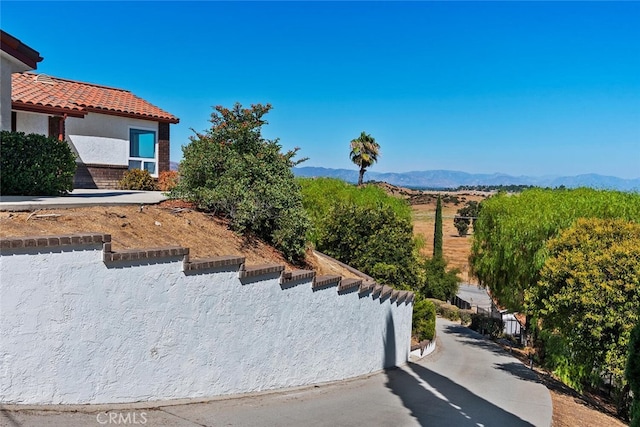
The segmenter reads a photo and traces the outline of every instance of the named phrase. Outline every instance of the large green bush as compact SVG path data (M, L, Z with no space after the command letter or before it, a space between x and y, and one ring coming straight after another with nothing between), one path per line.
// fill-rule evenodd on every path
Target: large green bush
M639 321L638 314L640 307L640 225L620 219L580 219L572 226L550 241L547 246L548 256L541 273L541 278L537 285L526 291L525 298L527 310L541 320L542 328L562 335L569 364L582 370L571 371L573 383L597 385L602 374L610 375L616 384L622 385L631 329Z
M65 194L73 189L73 179L76 169L75 156L66 142L36 134L30 134L2 131L0 135L0 192L4 195L33 195L40 196Z
M296 150L283 153L277 140L264 139L261 134L261 126L267 123L262 117L271 109L270 105L254 105L250 108L244 108L238 103L231 109L217 106L211 116L212 127L204 133L197 133L183 149L183 160L180 165L180 181L170 196L177 198L184 198L196 203L199 208L230 219L232 227L238 232L257 236L273 244L291 261L297 261L303 258L306 245L306 239L309 222L304 210L299 186L295 180L291 169Z
M390 196L382 189L374 185L368 185L357 187L335 178L297 178L301 186L303 197L303 204L312 222L308 238L312 243L317 244L319 236L323 233L326 220L330 215L333 208L340 204L352 204L372 208L382 204L391 208L396 217L411 221L411 209L405 201Z
M319 235L317 246L319 250L372 276L379 282L389 284L397 288L416 289L419 279L418 266L416 260L416 247L410 219L399 217L391 206L381 203L376 206L365 206L352 203L340 203L333 208L325 219Z
M447 263L445 259L441 257L436 257L429 259L425 259L421 262L424 273L424 280L420 288L421 293L427 297L445 301L450 300L457 294L459 286L460 280L458 276L460 272L458 268L451 269L447 268Z
M433 302L419 297L414 303L413 314L413 333L419 341L426 340L433 340L435 336L436 316L436 307Z

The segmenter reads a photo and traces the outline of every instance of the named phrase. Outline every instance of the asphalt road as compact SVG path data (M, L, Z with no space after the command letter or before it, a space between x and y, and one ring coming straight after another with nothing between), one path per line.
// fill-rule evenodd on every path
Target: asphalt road
M438 348L433 354L417 362L410 362L404 367L353 380L315 387L215 401L167 406L158 405L151 409L143 409L139 405L104 407L84 406L43 411L38 408L17 411L0 408L0 426L64 426L137 425L160 426L386 426L550 426L552 414L551 398L547 389L537 381L534 373L496 345L464 327L438 318Z

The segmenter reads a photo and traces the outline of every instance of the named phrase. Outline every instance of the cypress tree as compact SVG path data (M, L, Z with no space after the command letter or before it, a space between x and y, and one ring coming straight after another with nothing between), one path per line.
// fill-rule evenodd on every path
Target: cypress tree
M442 208L441 199L438 195L436 210L435 223L434 241L433 258L436 259L443 259L443 233L442 212Z

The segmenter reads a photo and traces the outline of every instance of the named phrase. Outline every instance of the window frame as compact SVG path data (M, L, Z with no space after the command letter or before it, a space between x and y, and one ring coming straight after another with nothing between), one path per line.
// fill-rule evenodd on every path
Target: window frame
M158 177L159 175L158 169L159 159L158 129L140 126L128 126L128 144L127 148L128 170L135 169L145 170L145 163L154 163L154 173L149 173L153 177ZM152 158L131 156L132 131L137 131L143 133L152 133L154 140L154 157ZM140 162L140 168L136 168L131 166L132 161Z

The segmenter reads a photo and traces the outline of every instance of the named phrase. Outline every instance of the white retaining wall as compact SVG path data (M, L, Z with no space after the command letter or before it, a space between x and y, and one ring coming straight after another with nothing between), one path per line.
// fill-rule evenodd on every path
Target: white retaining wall
M338 293L336 285L312 290L313 277L281 286L279 273L267 273L251 279L239 279L238 265L187 272L188 256L163 256L151 259L106 262L114 258L109 245L90 239L82 244L55 245L22 239L22 243L3 239L0 259L0 403L29 404L63 404L110 403L206 397L312 384L358 376L405 363L409 357L412 307L411 297L381 298L372 291L360 292L358 288Z

